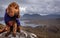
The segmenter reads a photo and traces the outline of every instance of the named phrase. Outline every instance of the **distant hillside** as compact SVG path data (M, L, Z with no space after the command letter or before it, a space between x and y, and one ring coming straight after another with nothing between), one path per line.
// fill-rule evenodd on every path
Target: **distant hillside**
M60 18L60 15L56 14L52 14L44 16L42 16L38 14L31 14L33 15L28 14L24 14L22 18L23 19L28 19L39 20L44 20L51 19L55 19Z
M34 14L32 15L28 14L24 14L22 18L23 19L35 19L40 18L42 17L38 14Z

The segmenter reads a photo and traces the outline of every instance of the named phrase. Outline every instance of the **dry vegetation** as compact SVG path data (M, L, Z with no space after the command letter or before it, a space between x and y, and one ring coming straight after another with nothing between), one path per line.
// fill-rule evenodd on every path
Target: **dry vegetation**
M57 29L57 28L52 27L53 28L55 28L51 30L51 28L50 30L51 26L48 28L46 26L42 27L43 26L38 26L34 28L30 27L22 27L20 28L26 31L31 32L37 35L38 37L39 38L60 38L60 30L58 27L59 30L54 30ZM4 25L0 24L0 29L4 27L2 26ZM47 32L47 30L48 30L48 31ZM55 31L56 31L56 32L55 33Z
M26 27L22 27L24 28L24 30L34 33L39 37L37 38L60 38L60 32L59 34L60 30L59 32L53 29L50 31L46 31L50 29L42 28L35 28L29 27L31 28Z

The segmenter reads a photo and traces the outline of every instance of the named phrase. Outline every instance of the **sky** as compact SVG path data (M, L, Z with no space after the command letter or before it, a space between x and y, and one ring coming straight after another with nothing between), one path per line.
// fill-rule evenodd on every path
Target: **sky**
M20 8L20 14L21 16L25 14L38 14L43 15L56 14L60 14L60 0L0 0L0 15L1 17L4 16L5 12L5 10L7 7L11 2L15 2L19 4Z

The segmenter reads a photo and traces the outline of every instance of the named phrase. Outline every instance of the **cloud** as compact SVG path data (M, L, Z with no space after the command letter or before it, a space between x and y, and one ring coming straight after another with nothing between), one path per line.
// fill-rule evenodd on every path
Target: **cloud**
M28 6L27 9L28 12L27 13L31 11L31 12L40 14L44 15L44 14L48 15L46 14L52 14L56 13L60 14L59 11L60 13L60 4L59 6L60 2L60 1L56 0L39 0L33 1L31 0L27 2L31 3L32 3L31 6ZM31 1L32 1L33 2L31 2Z
M10 1L4 0L5 1L0 0L0 5L1 5L1 3L5 10L5 7L7 7L9 3L13 2L13 1L17 2L20 6L21 7L24 9L25 7L25 11L21 11L21 15L26 14L24 13L33 14L39 14L43 15L54 14L60 14L60 0L8 0ZM1 7L2 6L0 6L0 7ZM22 9L21 8L21 10L22 10Z

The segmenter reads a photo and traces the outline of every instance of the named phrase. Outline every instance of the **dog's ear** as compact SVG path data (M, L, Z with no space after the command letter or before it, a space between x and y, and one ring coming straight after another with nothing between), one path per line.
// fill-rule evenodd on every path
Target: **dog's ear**
M20 10L18 6L17 18L20 18Z
M10 11L11 4L10 6L10 3L6 9L6 12L9 13Z
M20 18L20 11L19 9L17 16L17 18Z
M20 19L20 8L18 12L18 16Z

